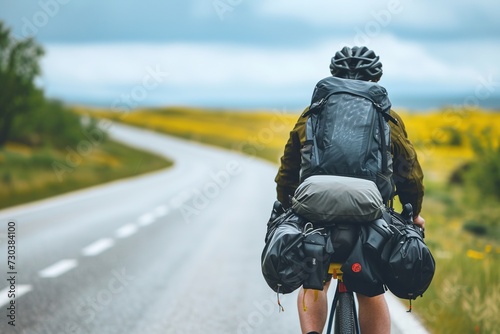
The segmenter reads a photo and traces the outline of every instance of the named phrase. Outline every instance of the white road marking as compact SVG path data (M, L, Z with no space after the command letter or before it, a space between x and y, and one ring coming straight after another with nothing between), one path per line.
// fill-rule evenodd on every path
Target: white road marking
M139 217L138 222L140 226L145 226L149 225L155 221L155 219L156 219L154 215L150 213L146 213Z
M113 239L107 238L103 238L83 248L82 253L85 256L94 256L99 254L110 248L114 245L114 243Z
M119 238L125 238L130 236L134 234L138 231L138 227L134 224L128 224L123 226L116 231L116 237Z
M14 299L10 298L9 297L10 292L10 287L7 287L0 291L0 307L2 307L7 304L12 300ZM15 299L16 299L23 295L32 290L32 286L30 285L16 285L15 292Z
M50 278L54 278L59 276L65 273L74 268L78 265L77 261L73 259L64 259L38 272L40 277Z
M154 209L154 213L155 217L161 217L167 215L169 210L168 211L168 207L164 205L160 205L162 206L159 206Z

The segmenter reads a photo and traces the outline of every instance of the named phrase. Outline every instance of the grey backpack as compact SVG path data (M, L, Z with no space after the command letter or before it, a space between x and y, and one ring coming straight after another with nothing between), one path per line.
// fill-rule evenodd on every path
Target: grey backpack
M389 113L391 107L391 103L384 88L376 83L366 81L338 78L333 76L324 79L317 83L312 98L310 108L303 116L308 118L306 124L306 140L301 151L301 165L300 178L301 182L310 176L321 174L345 176L366 179L374 182L379 190L385 203L392 198L394 189L392 177L392 157L390 151L390 128L388 124L388 120L398 123Z

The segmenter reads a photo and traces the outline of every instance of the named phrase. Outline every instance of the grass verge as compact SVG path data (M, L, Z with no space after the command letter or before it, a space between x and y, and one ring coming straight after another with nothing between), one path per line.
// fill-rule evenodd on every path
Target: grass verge
M427 182L427 190L423 215L426 220L426 242L431 249L436 261L436 271L432 284L422 298L418 298L414 303L414 310L420 316L431 333L493 333L500 328L500 319L497 315L500 307L500 244L497 239L487 236L479 237L464 230L468 217L478 215L481 210L475 207L468 207L464 202L464 189L452 187L441 183Z
M43 148L37 148L16 144L8 144L0 150L0 208L3 208L44 198L122 178L133 176L171 166L172 162L149 153L137 150L110 140L106 140L98 146L94 146L88 153L80 154L75 151L66 150L62 151L47 147Z

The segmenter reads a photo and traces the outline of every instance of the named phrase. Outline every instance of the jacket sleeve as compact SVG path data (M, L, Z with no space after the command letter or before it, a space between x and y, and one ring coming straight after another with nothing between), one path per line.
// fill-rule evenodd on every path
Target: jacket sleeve
M301 115L291 132L288 140L285 146L284 153L280 160L281 162L275 181L277 185L277 198L283 205L285 209L289 208L291 205L290 200L299 184L301 161L301 155L300 151L305 138L305 126L306 118Z
M398 125L391 124L391 139L393 159L393 177L396 187L396 192L402 204L411 203L413 207L414 216L416 216L421 212L424 193L423 177L423 172L418 159L417 154L413 145L409 139L403 121L400 116L391 110L391 115L398 120Z

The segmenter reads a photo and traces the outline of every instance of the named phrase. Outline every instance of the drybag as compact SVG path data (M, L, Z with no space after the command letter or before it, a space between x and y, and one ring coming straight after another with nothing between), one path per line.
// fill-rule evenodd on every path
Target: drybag
M381 195L374 182L363 179L330 175L314 175L302 182L296 190L292 200L292 209L298 214L306 218L312 222L325 225L329 225L337 223L365 223L381 217L384 206Z

